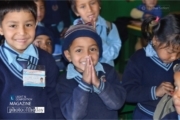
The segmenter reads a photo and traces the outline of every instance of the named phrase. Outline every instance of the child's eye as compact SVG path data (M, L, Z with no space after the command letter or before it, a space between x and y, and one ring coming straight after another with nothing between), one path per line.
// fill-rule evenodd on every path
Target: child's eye
M74 52L81 52L81 49L78 49Z
M10 25L9 27L15 28L17 26L15 25Z
M26 27L30 27L34 25L31 24L26 24Z
M83 9L84 7L85 9L85 5L79 7Z
M51 42L48 42L45 44L50 45L51 45Z
M97 49L95 48L91 48L90 51L97 51Z

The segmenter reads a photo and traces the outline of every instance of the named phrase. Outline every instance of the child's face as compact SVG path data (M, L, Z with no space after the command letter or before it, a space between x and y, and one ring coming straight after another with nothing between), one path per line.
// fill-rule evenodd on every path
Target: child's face
M32 13L26 10L21 10L19 11L15 11L9 12L5 15L0 27L0 34L4 36L9 46L18 52L21 53L33 42L35 33L36 23L35 19L32 14Z
M39 47L44 50L51 54L52 52L52 43L50 39L47 35L40 35L36 37L33 43L34 44L38 47Z
M174 81L175 89L173 95L173 99L174 105L178 114L180 114L180 72L175 72L174 75Z
M69 49L69 50L64 51L64 53L66 57L69 61L73 63L76 68L77 71L82 72L84 71L86 63L86 58L87 56L91 56L92 61L95 67L96 63L97 64L99 57L99 51L96 41L89 37L79 37L75 39L72 43Z
M143 0L143 3L147 6L145 7L150 7L151 8L155 7L157 3L157 0Z
M76 15L81 17L85 23L89 22L96 21L99 14L100 8L98 1L99 0L76 0L76 10L77 12L75 13Z
M180 58L180 47L178 46L173 48L173 46L171 45L167 47L166 44L161 45L163 46L158 47L159 43L160 44L157 40L155 44L154 42L154 47L157 54L160 59L165 63L170 63Z
M37 20L38 22L42 21L42 20L44 17L45 13L45 9L44 0L39 0L35 1L35 3L37 7Z

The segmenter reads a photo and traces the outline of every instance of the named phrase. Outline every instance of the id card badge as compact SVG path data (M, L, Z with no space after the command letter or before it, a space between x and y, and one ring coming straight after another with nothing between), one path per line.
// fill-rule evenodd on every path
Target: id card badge
M45 85L46 81L45 83L45 66L40 66L36 67L36 70L28 69L23 69L23 86L27 86L38 87L45 87L46 83Z

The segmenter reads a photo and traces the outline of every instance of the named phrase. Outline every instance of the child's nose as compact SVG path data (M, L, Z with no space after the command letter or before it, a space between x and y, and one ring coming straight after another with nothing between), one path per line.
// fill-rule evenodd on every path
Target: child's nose
M24 26L18 28L20 29L18 30L21 35L24 35L25 34L25 30Z
M90 55L90 54L89 50L87 50L84 55L85 57Z
M92 9L90 5L87 5L88 12L91 12L92 10Z

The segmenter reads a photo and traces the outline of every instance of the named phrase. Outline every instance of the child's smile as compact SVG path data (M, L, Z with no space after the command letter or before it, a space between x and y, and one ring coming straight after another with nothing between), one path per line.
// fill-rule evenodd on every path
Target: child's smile
M88 60L91 59L94 66L97 64L99 57L99 50L96 42L92 38L86 37L79 37L75 39L72 43L69 49L70 50L66 50L65 53L66 58L75 65L76 69L80 72L83 72L85 68L85 66L88 62L89 64Z
M21 11L13 11L6 14L2 22L2 24L0 28L0 33L5 36L6 36L6 40L9 45L15 50L20 53L24 51L32 42L34 39L36 23L34 18L31 12L23 10L19 10Z

